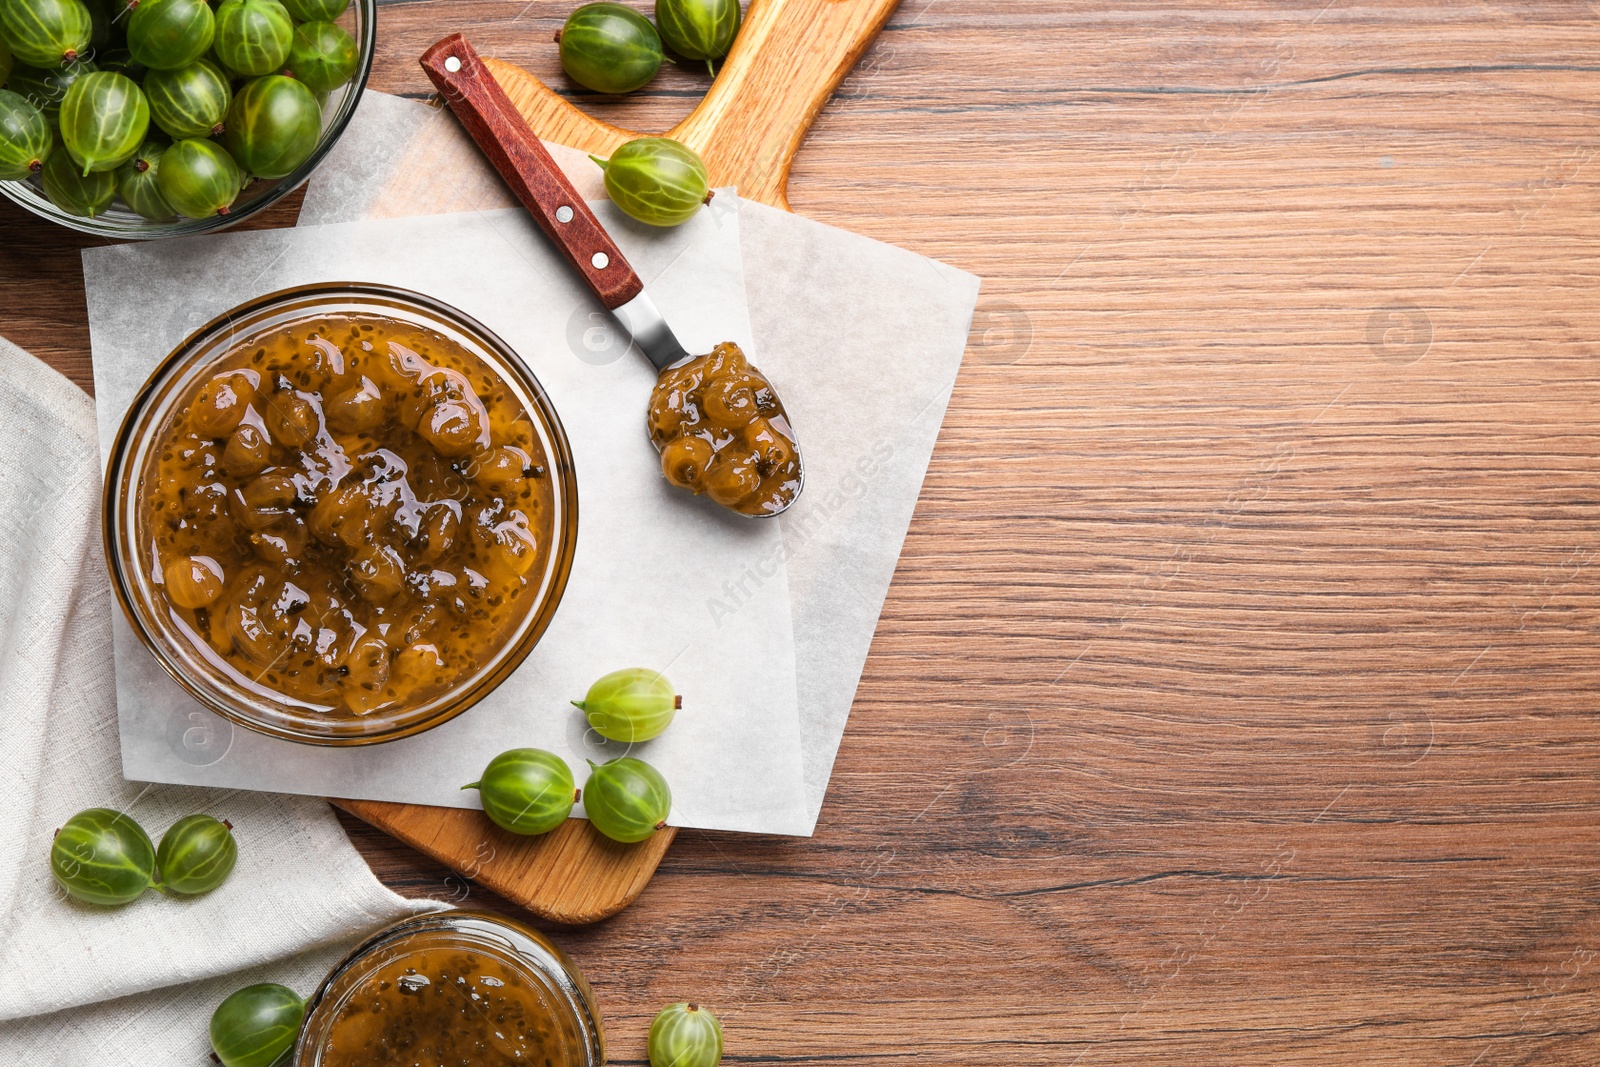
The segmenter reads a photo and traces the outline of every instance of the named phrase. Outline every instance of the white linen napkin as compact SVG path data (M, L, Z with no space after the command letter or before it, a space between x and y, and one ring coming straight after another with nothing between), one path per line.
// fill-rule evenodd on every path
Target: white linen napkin
M260 980L281 981L307 995L328 966L361 936L395 919L448 905L400 898L378 882L349 842L327 804L319 799L125 782L121 774L111 649L111 595L101 546L99 507L101 481L93 401L64 377L0 338L0 767L0 1027L0 1064L201 1063L209 1049L205 1024L213 1007L234 988ZM124 908L100 908L67 898L54 882L47 863L52 834L71 814L88 807L113 807L137 819L155 841L179 817L200 810L231 821L239 844L239 864L226 882L210 894L180 901L151 892ZM180 732L172 743L194 747Z

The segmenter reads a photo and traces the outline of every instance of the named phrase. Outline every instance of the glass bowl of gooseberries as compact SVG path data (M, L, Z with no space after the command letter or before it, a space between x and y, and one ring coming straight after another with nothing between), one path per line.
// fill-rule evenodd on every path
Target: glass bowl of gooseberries
M374 49L377 0L3 0L0 4L0 193L41 217L81 232L130 240L205 233L228 227L270 206L304 182L343 132L366 84Z

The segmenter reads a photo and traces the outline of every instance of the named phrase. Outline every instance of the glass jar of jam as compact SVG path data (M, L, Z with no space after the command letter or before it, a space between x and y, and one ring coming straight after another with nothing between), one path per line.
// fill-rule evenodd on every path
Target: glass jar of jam
M602 1028L589 985L562 952L534 929L500 916L470 911L455 911L403 920L364 942L333 969L307 1004L307 1013L292 1059L295 1067L411 1067L417 1063L434 1067L597 1067L605 1062Z
M512 350L471 318L428 298L382 286L342 284L284 290L235 309L192 336L157 369L124 419L113 449L106 482L105 536L114 589L137 633L171 675L206 706L238 724L289 740L338 745L382 742L425 730L467 710L514 670L545 630L562 596L576 546L577 494L570 447L558 417L537 380Z

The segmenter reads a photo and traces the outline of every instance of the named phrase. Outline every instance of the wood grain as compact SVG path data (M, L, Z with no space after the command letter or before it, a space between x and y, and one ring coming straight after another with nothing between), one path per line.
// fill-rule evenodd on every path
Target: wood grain
M1584 0L1454 3L907 0L820 117L790 176L795 210L948 260L986 278L979 319L850 722L816 838L803 842L683 832L638 903L608 923L555 935L593 979L617 1063L643 1063L645 1026L660 1004L693 995L723 1013L730 1062L1101 1065L1585 1065L1600 1059L1600 725L1597 720L1600 533L1597 179L1600 9ZM549 39L571 4L463 0L385 6L377 89L426 94L414 56L450 29L560 85ZM0 214L0 331L87 377L73 239L32 229ZM636 100L562 92L620 127L664 130L689 112L707 77L673 68ZM377 870L405 891L486 903L488 894L354 825Z

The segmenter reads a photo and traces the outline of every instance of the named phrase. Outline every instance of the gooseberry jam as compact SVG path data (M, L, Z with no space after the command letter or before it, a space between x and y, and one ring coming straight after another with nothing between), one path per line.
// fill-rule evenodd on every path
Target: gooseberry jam
M800 458L786 412L767 378L748 362L741 349L733 343L721 343L712 352L663 371L653 391L648 412L648 427L668 481L743 514L759 516L782 512L801 490Z
M548 462L516 397L493 372L459 347L417 326L366 315L316 316L246 338L216 365L162 432L155 463L141 486L141 504L153 541L155 580L194 642L202 642L240 676L335 715L354 715L437 696L489 658L533 601L528 572L541 573L549 544L552 508Z
M204 704L233 721L280 737L322 744L363 744L404 736L443 722L481 699L519 664L552 618L570 571L576 536L576 486L568 443L548 398L517 355L471 319L430 299L381 286L346 284L285 290L236 309L204 328L166 359L129 411L112 451L106 487L107 549L116 591L137 633L171 675Z
M426 1064L430 1067L590 1067L604 1062L603 1038L589 987L564 955L535 930L501 917L472 912L453 912L402 921L368 941L337 966L309 1003L294 1062L300 1067L376 1067Z

